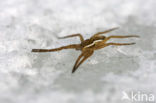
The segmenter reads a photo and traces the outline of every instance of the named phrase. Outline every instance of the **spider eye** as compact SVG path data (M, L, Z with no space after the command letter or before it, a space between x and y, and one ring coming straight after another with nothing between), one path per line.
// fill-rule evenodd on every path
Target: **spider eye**
M103 36L103 41L106 37Z

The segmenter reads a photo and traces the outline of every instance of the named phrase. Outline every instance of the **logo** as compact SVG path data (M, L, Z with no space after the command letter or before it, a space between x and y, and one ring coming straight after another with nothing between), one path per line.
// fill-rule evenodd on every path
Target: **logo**
M122 96L121 100L125 100L135 102L133 101L138 102L154 102L155 100L155 96L154 95L150 93L144 93L139 91L137 92L130 91L132 92L128 93L124 91L122 92Z

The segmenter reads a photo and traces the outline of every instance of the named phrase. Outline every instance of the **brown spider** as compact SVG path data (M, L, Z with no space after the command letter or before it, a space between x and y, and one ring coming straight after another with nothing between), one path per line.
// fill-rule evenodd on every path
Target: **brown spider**
M103 48L107 46L113 45L117 46L126 45L132 45L136 43L106 43L109 39L114 38L123 38L136 37L140 37L136 35L117 36L111 36L107 37L100 35L106 33L107 33L116 29L118 28L113 28L108 30L107 30L103 32L99 32L93 35L91 38L84 40L83 36L80 34L75 34L62 37L59 37L59 39L61 39L73 37L78 36L80 39L81 43L79 44L73 44L52 49L32 49L32 52L48 52L59 51L63 49L72 49L81 50L82 52L76 61L72 71L73 74L79 66L88 58L93 54L94 50L97 50Z

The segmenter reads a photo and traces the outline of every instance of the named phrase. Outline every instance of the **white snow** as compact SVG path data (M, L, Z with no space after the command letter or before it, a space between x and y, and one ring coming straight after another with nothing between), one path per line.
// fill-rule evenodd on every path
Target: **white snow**
M0 3L0 103L131 103L132 101L128 101L121 100L123 95L123 91L129 94L131 92L139 92L148 94L150 93L156 96L156 35L156 1L154 0L74 0L1 0ZM118 47L112 46L96 51L93 56L83 63L75 73L71 74L72 69L75 62L81 51L69 50L64 50L59 52L41 53L32 53L30 49L39 48L53 48L76 43L80 43L80 39L76 38L64 39L58 40L57 37L77 33L81 33L86 39L95 33L114 27L120 27L119 29L104 35L108 36L111 35L126 35L135 34L140 36L140 38L118 39L112 39L109 41L118 42L136 42L136 45Z

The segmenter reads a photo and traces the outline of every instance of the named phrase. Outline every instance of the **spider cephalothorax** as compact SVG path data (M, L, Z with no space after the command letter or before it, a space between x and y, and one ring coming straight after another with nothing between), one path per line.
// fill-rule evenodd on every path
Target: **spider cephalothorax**
M123 38L136 37L140 37L136 35L117 36L115 35L116 36L111 36L107 37L100 35L106 33L107 33L116 29L118 28L113 28L108 30L107 30L103 32L99 32L93 35L91 38L84 40L83 36L81 34L77 34L69 35L64 37L60 37L60 39L68 38L78 36L80 39L81 43L79 44L73 44L52 49L32 49L32 52L48 52L59 51L63 49L73 49L82 51L82 52L76 61L72 71L73 74L79 66L87 59L93 54L94 50L97 50L103 48L107 46L113 45L117 46L126 45L132 45L136 43L106 43L109 39L114 38Z

